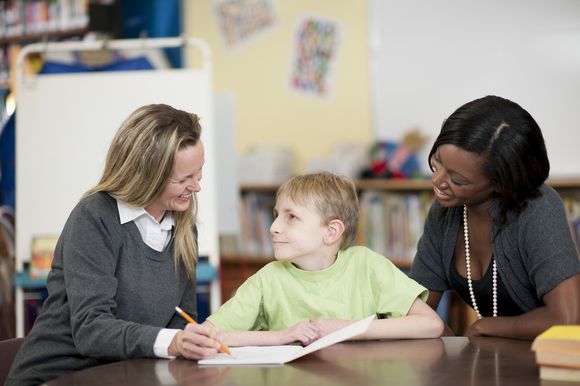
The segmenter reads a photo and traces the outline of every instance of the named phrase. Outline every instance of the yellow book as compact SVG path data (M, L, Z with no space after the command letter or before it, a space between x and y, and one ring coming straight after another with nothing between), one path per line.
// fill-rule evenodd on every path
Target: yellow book
M532 350L536 352L539 351L548 351L573 354L576 353L580 354L580 325L558 325L551 327L536 337L532 345Z
M568 381L580 382L580 369L571 369L559 367L547 366L540 366L539 374L541 379L545 380Z
M538 365L546 366L555 366L578 369L580 372L580 351L575 354L568 354L556 353L552 352L536 351L536 361Z
M537 336L533 343L531 348L536 354L536 361L539 365L548 366L562 367L572 369L580 369L580 325L559 325L551 327L541 334Z

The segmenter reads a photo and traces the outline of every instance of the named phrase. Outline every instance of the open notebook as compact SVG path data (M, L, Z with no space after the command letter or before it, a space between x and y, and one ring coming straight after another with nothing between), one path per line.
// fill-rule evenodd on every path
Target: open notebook
M230 348L232 356L222 353L213 358L199 361L198 364L203 366L220 365L274 365L286 363L313 352L337 343L347 340L363 333L367 330L375 316L374 314L323 337L305 347L294 345L272 346L254 346L236 347Z

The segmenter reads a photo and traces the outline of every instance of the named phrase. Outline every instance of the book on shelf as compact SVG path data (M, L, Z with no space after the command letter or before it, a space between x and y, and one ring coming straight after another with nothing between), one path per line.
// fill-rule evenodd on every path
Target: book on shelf
M273 248L271 242L269 229L273 221L273 210L275 203L274 197L269 193L252 193L246 194L240 198L240 220L241 224L240 235L240 253L249 255L269 257L273 256Z
M356 244L365 245L386 257L401 261L411 261L415 255L417 243L423 230L425 218L432 200L431 192L407 193L394 193L375 190L368 190L363 192L360 198L360 208L359 230Z
M536 362L540 367L540 378L547 380L555 380L580 381L580 325L558 325L551 327L536 337L532 345L532 351L534 351L536 356Z
M580 191L575 191L573 192L569 192L561 193L561 195L567 215L572 235L577 247L580 248Z
M45 0L14 0L10 1L0 1L0 38L5 37L12 37L24 34L37 34L64 31L79 28L87 28L89 21L89 1L85 0L69 0L65 1Z
M35 236L32 242L30 266L30 279L42 279L47 277L50 271L55 248L58 238L55 236Z

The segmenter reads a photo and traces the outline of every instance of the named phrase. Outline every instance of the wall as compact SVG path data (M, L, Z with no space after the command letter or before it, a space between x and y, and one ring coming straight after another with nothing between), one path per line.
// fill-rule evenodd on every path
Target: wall
M513 100L529 111L543 130L552 168L552 177L580 176L580 154L577 150L580 138L580 2L575 0L490 0L482 2L467 2L459 0L368 0L370 6L371 74L373 91L374 133L379 138L399 138L408 128L419 127L429 138L429 145L434 140L444 119L465 102L490 94L499 95ZM424 159L430 146L426 146Z
M580 153L576 151L580 138L580 71L580 3L576 0L492 0L485 2L466 2L459 0L377 0L357 1L335 0L274 0L279 22L272 32L233 52L225 49L211 9L212 0L184 0L185 31L208 41L213 50L215 90L219 92L232 91L236 101L236 144L240 152L255 144L283 143L292 146L300 157L299 169L303 170L307 159L325 156L336 142L343 141L368 142L375 138L400 140L406 131L418 127L428 139L423 152L424 169L428 171L426 155L444 119L463 103L487 94L501 95L519 103L533 115L543 129L552 165L552 177L578 176L580 172ZM287 81L296 20L303 13L336 19L344 25L344 37L339 53L336 75L336 93L330 101L319 101L288 92Z
M278 22L271 31L256 38L242 47L231 51L226 48L215 22L211 0L184 0L185 30L187 34L207 40L212 50L214 70L214 87L216 92L232 92L235 99L236 148L242 153L254 145L284 144L290 146L298 156L297 172L305 171L307 159L325 157L338 142L370 142L372 135L370 116L370 96L368 74L367 4L363 1L331 0L307 0L273 1ZM342 39L339 46L334 76L333 92L329 99L323 100L291 92L288 86L292 54L295 40L294 33L298 18L303 15L317 16L334 20L342 24Z

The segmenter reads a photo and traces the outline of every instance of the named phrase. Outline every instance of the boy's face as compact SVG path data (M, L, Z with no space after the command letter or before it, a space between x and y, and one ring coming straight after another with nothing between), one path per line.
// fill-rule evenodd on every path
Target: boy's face
M270 228L272 239L275 258L281 261L292 261L300 266L300 261L307 261L314 257L318 256L324 249L324 240L327 230L319 213L313 204L309 203L305 205L298 204L285 195L278 197L274 211L274 221Z

